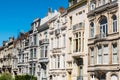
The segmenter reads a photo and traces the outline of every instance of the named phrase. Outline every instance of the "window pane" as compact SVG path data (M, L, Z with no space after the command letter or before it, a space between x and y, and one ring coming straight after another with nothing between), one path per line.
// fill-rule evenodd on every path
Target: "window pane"
M117 63L117 58L118 60L117 55L117 44L113 44L112 47L112 63Z
M104 52L103 50L104 58L103 64L104 62L104 64L108 64L108 46L104 46L104 50L103 48Z

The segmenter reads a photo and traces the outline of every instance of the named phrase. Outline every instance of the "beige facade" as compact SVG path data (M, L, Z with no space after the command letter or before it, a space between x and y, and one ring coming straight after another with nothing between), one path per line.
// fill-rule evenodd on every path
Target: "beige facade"
M10 38L9 41L4 41L2 47L0 47L0 73L7 72L12 73L14 77L14 75L30 74L36 76L38 80L120 80L120 57L119 52L120 44L119 35L120 30L119 27L120 5L120 1L116 0L68 0L69 4L69 6L66 11L62 6L58 11L55 10L52 14L52 12L49 8L48 15L41 19L37 18L32 22L30 31L29 31L25 33L21 33L17 39Z
M67 40L67 49L68 47L67 54L67 61L66 59L67 65L67 80L86 80L88 79L87 68L88 64L87 63L88 47L87 47L88 31L88 26L89 28L87 16L88 10L87 0L69 0L69 6L67 11L69 12L67 14L69 22L67 29L68 31L67 35L68 33Z
M89 80L119 80L119 61L120 63L119 54L119 31L120 31L118 26L119 22L119 13L118 4L118 0L108 0L102 1L104 0L97 1L93 0L89 0L88 5L89 3L89 7L90 5L88 14L89 24L89 34L88 45L89 51L88 66Z
M13 61L12 63L13 58L14 46L14 38L12 37L10 37L8 41L3 41L3 45L0 50L0 65L1 63L0 68L1 68L0 73L8 72L9 73L14 73L12 71L12 67Z
M66 17L67 12L61 7L60 9L59 7L58 14L54 19L50 20L49 35L50 44L49 49L49 61L50 59L49 66L49 73L50 79L48 80L57 80L61 79L62 80L66 80L67 77L66 72L66 63L65 61L67 53L66 52L67 46L66 42L67 34L67 22L68 24L67 19L67 15Z

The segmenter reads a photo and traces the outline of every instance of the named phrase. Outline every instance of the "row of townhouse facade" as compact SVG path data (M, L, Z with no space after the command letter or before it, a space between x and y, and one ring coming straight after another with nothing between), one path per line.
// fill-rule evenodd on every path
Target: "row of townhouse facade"
M18 75L28 74L36 76L38 80L120 80L120 54L119 56L120 50L119 52L120 36L119 20L120 12L120 1L118 0L68 0L69 4L68 8L65 11L65 9L61 7L60 7L57 12L56 9L53 13L50 8L48 11L48 15L43 18L37 18L33 21L31 25L31 29L28 32L24 33L20 33L17 39L10 37L8 41L3 41L3 44L1 48L0 46L0 73L7 72L12 73L13 76Z

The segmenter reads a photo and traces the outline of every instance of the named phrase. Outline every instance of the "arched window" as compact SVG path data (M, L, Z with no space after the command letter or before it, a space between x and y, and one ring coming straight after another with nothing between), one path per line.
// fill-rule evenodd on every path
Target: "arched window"
M95 2L91 2L90 6L90 10L94 10L95 8Z
M118 80L118 79L117 75L112 75L111 78L111 80Z
M100 20L99 24L100 22L100 36L102 37L106 37L107 32L108 33L107 23L107 19L108 18L104 17Z
M112 30L113 32L117 32L117 18L114 14L112 17Z
M94 37L94 24L93 21L90 25L90 37Z

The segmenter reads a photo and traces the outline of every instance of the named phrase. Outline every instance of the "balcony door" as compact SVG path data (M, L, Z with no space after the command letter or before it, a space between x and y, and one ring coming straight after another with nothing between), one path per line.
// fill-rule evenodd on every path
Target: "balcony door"
M107 25L107 21L106 17L105 17L101 19L100 22L100 33L101 37L106 37L107 31L108 33Z

